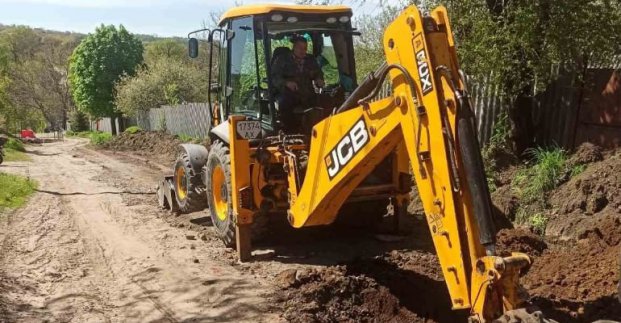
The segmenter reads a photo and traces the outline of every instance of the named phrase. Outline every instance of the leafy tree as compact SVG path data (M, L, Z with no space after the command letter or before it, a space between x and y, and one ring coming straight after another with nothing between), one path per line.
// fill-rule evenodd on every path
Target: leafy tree
M79 110L76 109L71 115L70 119L71 127L71 131L76 132L88 131L90 128L88 116L83 112Z
M189 61L188 51L186 43L178 39L164 39L151 42L145 45L145 63L149 65L162 58L172 59L182 61Z
M67 60L71 52L77 43L76 35L67 35L55 34L20 26L5 29L0 32L0 42L5 49L5 68L4 73L5 105L10 105L12 109L16 109L21 114L13 115L14 119L24 115L36 115L44 117L48 124L55 127L63 127L67 119L67 112L74 107L68 90L67 79ZM30 110L37 111L30 114ZM25 126L35 126L29 124Z
M569 0L561 1L539 0L530 1L466 0L454 1L438 1L446 5L452 20L452 26L458 42L458 52L463 68L469 75L479 78L490 76L495 83L499 85L505 98L512 127L510 136L514 150L520 154L534 144L535 129L531 117L532 100L535 94L544 90L561 73L574 76L579 84L584 70L591 65L609 64L621 50L621 3L617 1L601 0Z
M162 105L172 105L187 102L205 102L207 98L207 74L194 66L177 60L169 60L162 58L150 65L140 69L135 76L125 75L116 85L116 104L121 112L127 115L134 115L140 111L146 111L151 108L156 108Z
M112 132L116 135L115 119L119 116L119 112L116 108L114 98L114 87L116 82L120 80L123 75L134 75L136 70L143 61L143 46L140 40L129 32L121 25L118 29L112 25L106 26L102 25L96 29L95 34L89 34L78 46L73 53L70 60L70 80L72 96L78 107L95 117L110 117L112 121Z

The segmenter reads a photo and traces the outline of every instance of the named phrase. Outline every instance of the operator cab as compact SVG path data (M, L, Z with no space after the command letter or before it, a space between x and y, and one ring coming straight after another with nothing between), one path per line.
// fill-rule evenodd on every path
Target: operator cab
M316 61L322 72L325 84L323 88L316 88L316 106L286 107L294 110L298 123L304 125L296 132L309 135L313 125L330 114L334 109L342 104L347 95L357 87L353 46L353 36L358 34L351 26L351 9L343 6L263 5L248 5L234 8L226 12L222 17L218 28L211 30L205 29L189 34L190 57L198 56L200 43L193 35L201 31L207 35L207 46L210 86L209 100L212 107L210 119L214 128L230 115L243 115L250 119L261 121L264 136L275 135L281 130L292 131L282 124L280 116L283 108L278 103L279 90L274 85L271 72L275 61L281 56L291 55L292 39L296 37L304 37L308 45L308 54Z

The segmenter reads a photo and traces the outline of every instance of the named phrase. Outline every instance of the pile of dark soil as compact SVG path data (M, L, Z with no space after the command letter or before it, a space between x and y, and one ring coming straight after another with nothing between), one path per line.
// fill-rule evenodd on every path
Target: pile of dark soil
M520 252L528 254L530 256L539 256L547 249L547 245L543 238L531 232L521 228L515 229L503 229L498 232L496 244L497 250L497 254L503 256L509 256L511 252Z
M178 146L183 143L176 135L172 135L165 132L157 131L140 131L133 134L127 133L123 133L115 137L109 142L103 145L103 148L116 151L127 151L137 155L147 157L165 165L169 165L173 163L176 157L178 150Z
M569 165L585 165L584 171L573 177L550 193L548 201L551 212L547 226L545 239L549 248L531 248L543 245L539 242L533 244L533 235L523 229L515 238L516 229L509 235L501 230L498 241L502 244L510 243L512 251L525 251L535 259L533 265L522 281L532 298L535 305L539 306L547 317L555 319L560 322L591 322L598 319L621 320L621 306L617 300L617 284L619 280L619 258L621 251L621 151L611 151L605 152L599 147L589 144L583 144L569 159ZM504 194L510 197L510 190ZM527 241L527 245L522 245L522 241Z
M286 320L296 322L466 322L467 312L452 310L448 293L435 255L426 252L400 250L370 259L359 259L343 265L319 269L288 270L281 273L277 279L277 285L284 289L278 294L276 302L284 304Z

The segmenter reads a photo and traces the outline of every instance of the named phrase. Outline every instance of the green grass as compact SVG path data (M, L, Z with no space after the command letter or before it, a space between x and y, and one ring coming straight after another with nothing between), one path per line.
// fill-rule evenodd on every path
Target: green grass
M112 134L103 132L94 132L90 134L90 140L91 144L98 145L102 145L112 140Z
M529 225L538 233L544 235L548 220L545 212L547 205L547 193L558 186L566 176L568 171L567 154L563 149L556 147L547 149L543 148L532 149L527 152L531 155L530 165L532 166L519 170L516 174L512 182L513 189L519 199L520 206L516 214L516 222Z
M576 176L580 174L586 170L586 165L582 164L577 164L579 165L574 165L571 169L571 177L572 177Z
M15 150L16 151L25 152L25 148L22 142L18 140L13 138L9 138L7 142L4 144L4 148L9 149Z
M26 153L12 149L5 149L4 152L5 152L4 161L10 162L23 161L31 161L31 158Z
M30 195L34 192L37 187L37 183L35 181L19 176L0 172L0 210L5 209L13 209L22 206L27 200Z
M182 134L178 135L178 137L182 142L187 143L200 143L201 141L201 139L197 137L193 137L189 135L185 134Z
M135 134L135 133L143 131L143 129L137 126L132 126L125 129L124 133Z
M565 151L559 148L546 149L542 148L538 148L527 151L532 157L531 162L533 163L531 167L523 169L517 173L512 183L519 197L528 202L534 201L543 198L545 193L554 188L558 185L560 180L567 170L567 155Z

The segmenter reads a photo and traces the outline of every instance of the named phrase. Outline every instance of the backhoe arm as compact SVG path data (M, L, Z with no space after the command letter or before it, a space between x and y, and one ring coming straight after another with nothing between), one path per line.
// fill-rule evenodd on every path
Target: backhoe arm
M290 176L291 207L289 216L293 226L300 227L333 223L339 209L353 191L386 156L395 151L404 154L409 158L432 236L454 309L471 309L473 321L490 321L523 305L518 278L520 269L530 264L528 256L516 253L506 258L496 257L494 249L494 230L491 218L491 206L472 117L464 85L460 76L454 42L445 7L438 7L427 17L423 17L415 6L411 6L403 11L386 29L384 39L386 63L377 74L381 81L384 76L390 79L393 90L392 97L370 103L373 93L359 100L357 106L346 106L313 127L307 171L302 185Z

